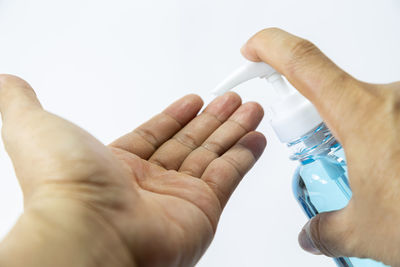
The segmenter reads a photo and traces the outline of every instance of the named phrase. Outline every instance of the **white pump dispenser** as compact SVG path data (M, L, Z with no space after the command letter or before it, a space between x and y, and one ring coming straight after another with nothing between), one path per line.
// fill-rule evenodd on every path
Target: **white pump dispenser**
M216 87L213 91L214 94L220 95L230 90L234 87L248 80L258 77L267 79L272 85L279 97L279 101L271 106L271 110L273 115L270 122L272 127L276 133L281 142L286 143L299 138L312 130L322 123L322 119L313 105L303 96L297 91L288 86L282 77L277 71L267 64L263 62L250 62L250 61L234 72Z

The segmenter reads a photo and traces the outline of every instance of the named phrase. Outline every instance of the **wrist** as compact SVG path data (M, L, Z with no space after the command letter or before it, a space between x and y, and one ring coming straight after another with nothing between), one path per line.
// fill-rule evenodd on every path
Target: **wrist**
M129 267L136 266L130 252L117 232L92 209L81 204L70 200L53 200L37 205L30 205L19 219L14 227L0 245L0 266L9 266L44 267L51 266L66 267L75 266L90 267L113 266ZM31 265L26 265L27 261Z

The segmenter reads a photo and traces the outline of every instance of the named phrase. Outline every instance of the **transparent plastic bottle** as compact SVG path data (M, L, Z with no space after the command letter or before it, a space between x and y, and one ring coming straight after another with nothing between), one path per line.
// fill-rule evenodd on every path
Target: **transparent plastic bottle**
M271 84L277 95L277 99L270 105L270 123L280 141L287 144L293 151L291 159L300 161L300 165L296 171L293 181L293 190L296 198L309 218L321 212L326 212L344 208L348 203L352 194L348 181L346 162L344 152L340 144L336 141L323 121L315 107L303 96L296 90L288 85L280 73L264 62L252 62L248 61L225 79L213 90L213 94L220 95L238 85L256 77L264 78ZM384 264L367 259L349 258L336 258L335 261L339 267L384 267Z
M308 217L310 218L321 212L326 212L341 209L345 207L350 199L352 194L348 181L346 161L343 148L335 139L323 122L320 125L308 133L297 139L287 144L293 153L290 158L299 161L300 165L296 170L293 179L293 189L294 195ZM342 258L334 258L337 265L341 267L380 267L387 266L382 263L368 259L350 258Z

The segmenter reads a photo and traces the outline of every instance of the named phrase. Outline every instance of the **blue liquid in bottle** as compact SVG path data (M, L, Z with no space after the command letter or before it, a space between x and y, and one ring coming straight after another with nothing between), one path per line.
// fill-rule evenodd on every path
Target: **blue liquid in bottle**
M298 160L300 164L295 173L293 179L293 190L295 197L309 218L314 216L319 213L342 209L348 204L352 194L348 181L347 168L344 152L341 146L332 135L327 127L322 123L316 128L300 138L287 144L292 149L293 153L290 158L293 160ZM370 259L350 258L341 257L333 259L339 267L382 267L387 265Z

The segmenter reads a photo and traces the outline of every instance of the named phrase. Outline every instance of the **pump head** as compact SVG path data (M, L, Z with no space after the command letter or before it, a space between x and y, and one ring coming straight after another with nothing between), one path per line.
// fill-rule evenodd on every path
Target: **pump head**
M263 62L252 62L248 61L245 65L236 70L217 86L213 91L213 94L220 95L238 85L251 79L258 77L267 79L271 84L280 98L275 104L271 105L271 110L273 115L270 121L271 125L281 142L287 143L304 135L322 123L322 120L314 106L303 96L296 90L288 86L288 85L279 73L269 65Z

